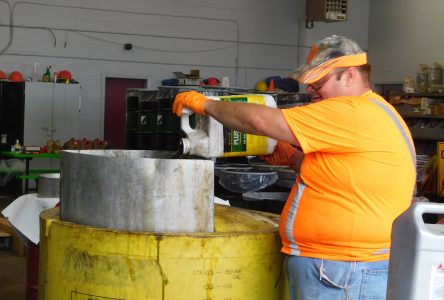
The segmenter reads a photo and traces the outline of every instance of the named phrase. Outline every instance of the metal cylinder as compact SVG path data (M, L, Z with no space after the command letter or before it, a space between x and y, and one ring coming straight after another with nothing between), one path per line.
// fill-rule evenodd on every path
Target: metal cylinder
M41 198L59 198L60 196L60 173L49 173L47 174L41 174L39 175L38 184L38 197Z
M212 232L214 228L214 208L213 204L214 174L214 164L211 160L197 159L172 159L174 152L159 151L117 150L71 150L61 152L61 219L79 224L123 230L138 231L167 232Z

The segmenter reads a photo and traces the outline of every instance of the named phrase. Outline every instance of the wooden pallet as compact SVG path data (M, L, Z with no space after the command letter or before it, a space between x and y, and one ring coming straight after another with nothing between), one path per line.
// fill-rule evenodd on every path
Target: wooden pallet
M26 242L18 232L6 218L0 217L0 230L5 232L11 235L12 239L12 246L13 250L17 252L19 256L25 256L26 254Z

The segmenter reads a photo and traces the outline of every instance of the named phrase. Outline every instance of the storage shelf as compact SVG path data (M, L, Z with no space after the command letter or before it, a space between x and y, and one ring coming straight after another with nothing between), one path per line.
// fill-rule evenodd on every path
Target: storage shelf
M407 93L406 96L410 98L411 97L429 98L437 99L442 98L444 101L444 94L442 93Z
M409 127L413 139L434 141L443 140L444 142L444 129L436 128L423 128Z
M404 118L411 118L428 119L444 119L444 115L430 115L412 114L402 114L400 115Z

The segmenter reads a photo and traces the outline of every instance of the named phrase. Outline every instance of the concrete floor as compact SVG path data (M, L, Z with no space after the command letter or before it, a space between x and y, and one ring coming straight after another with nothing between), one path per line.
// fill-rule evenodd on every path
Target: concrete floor
M21 257L17 255L14 251L10 250L0 250L0 299L11 300L24 300L26 297L26 257Z
M12 250L0 249L0 299L9 300L22 300L26 299L26 270L27 260L26 256L20 257L17 253ZM0 212L8 205L12 202L13 199L8 197L0 196Z

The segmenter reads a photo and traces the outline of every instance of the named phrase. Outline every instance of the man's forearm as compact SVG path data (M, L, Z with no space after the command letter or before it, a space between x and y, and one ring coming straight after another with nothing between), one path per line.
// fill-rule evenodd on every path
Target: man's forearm
M205 103L204 111L220 122L226 127L241 131L241 132L270 137L274 139L287 142L296 146L300 146L296 138L293 134L284 118L280 109L273 108L257 104L245 103L227 102L208 99Z
M229 128L241 131L241 132L259 135L266 135L267 133L264 129L264 119L257 116L265 114L268 108L262 105L242 103L232 103L234 102L227 103L222 101L212 100L208 100L205 105L205 112Z

